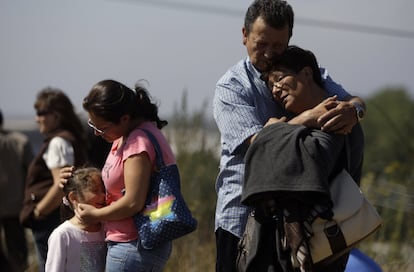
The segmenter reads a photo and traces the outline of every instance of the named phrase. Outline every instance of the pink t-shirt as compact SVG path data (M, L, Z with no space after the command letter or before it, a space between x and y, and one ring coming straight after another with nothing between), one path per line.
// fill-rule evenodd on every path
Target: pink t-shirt
M133 130L123 144L119 146L120 139L114 141L110 152L109 153L102 171L102 176L106 189L106 200L108 205L118 200L123 196L122 191L125 187L124 182L124 161L131 156L144 152L148 154L153 166L155 167L155 150L150 140L144 131L138 128L144 128L150 131L156 138L162 151L165 164L167 165L176 163L175 158L170 146L165 137L157 127L151 122L144 122L140 127ZM127 242L137 239L138 235L133 219L130 217L122 220L110 221L105 222L106 239L115 242Z

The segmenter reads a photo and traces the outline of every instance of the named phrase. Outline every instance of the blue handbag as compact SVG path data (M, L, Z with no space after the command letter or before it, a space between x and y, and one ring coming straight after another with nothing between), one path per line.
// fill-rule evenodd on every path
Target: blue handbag
M180 185L180 177L178 168L176 164L166 166L164 162L159 144L154 135L146 129L142 129L151 141L154 147L156 154L156 162L157 170L152 174L150 186L145 205L143 210L134 217L134 219L139 235L139 239L142 246L147 249L151 249L168 241L171 241L194 231L197 226L197 220L193 217L191 212L186 204L181 192Z

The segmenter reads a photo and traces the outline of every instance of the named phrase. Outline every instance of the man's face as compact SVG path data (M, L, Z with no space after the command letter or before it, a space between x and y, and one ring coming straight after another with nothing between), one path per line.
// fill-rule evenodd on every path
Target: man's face
M272 58L278 55L282 54L287 47L290 39L289 34L289 29L288 25L281 29L272 28L272 27L266 24L264 20L259 16L253 24L249 33L243 27L243 43L246 47L250 59L255 68L260 72L265 71L269 67Z

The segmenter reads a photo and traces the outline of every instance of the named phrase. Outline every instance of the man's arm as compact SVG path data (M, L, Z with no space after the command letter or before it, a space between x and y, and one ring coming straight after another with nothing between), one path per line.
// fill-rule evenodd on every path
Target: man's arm
M307 127L319 129L329 132L334 132L340 134L346 134L350 133L352 129L359 121L363 116L357 116L357 108L365 113L365 104L361 98L357 97L349 97L348 101L338 101L336 96L333 96L326 99L312 109L303 112L297 116L289 120L289 124L298 124L307 126ZM282 119L270 118L266 125L282 121L280 120Z
M337 96L329 97L313 108L305 111L300 114L289 120L285 117L277 118L275 117L269 118L264 127L277 123L282 122L287 122L292 125L303 125L310 128L321 129L321 125L318 122L318 118L329 112L333 108L337 107L340 102L341 101L337 101ZM250 144L256 139L257 133L250 137L247 141L248 144Z
M343 101L339 101L338 105L320 116L317 121L323 131L332 132L342 134L346 134L350 133L352 129L364 116L366 112L366 106L364 102L360 97L354 96L350 96L348 100Z
M290 120L289 119L289 124L295 124L302 125L306 126L310 128L321 129L321 125L318 121L319 118L325 114L326 114L331 110L335 108L339 105L340 101L337 100L337 96L331 96L333 97L329 97L317 105L313 108L305 111Z
M328 72L325 68L320 68L322 78L324 82L324 86L329 96L337 95L339 104L320 116L317 120L320 128L324 131L342 134L348 134L363 116L366 111L366 107L364 101L360 97L352 96L339 84L332 80ZM358 112L360 116L358 119Z
M313 108L305 111L288 121L288 124L303 125L312 128L320 129L327 132L332 132L345 135L350 133L352 129L359 121L363 116L358 117L357 112L357 107L361 108L365 115L366 107L364 102L361 98L354 96L349 96L348 101L338 101L336 96L329 97ZM273 117L268 120L264 127L275 123L287 121L287 117L277 118ZM256 133L247 140L247 144L251 144L255 140L257 133Z

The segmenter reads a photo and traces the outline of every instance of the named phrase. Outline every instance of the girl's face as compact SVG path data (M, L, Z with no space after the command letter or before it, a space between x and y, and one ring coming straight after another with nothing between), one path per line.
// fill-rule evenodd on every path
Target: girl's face
M103 182L100 175L96 174L92 176L92 178L93 184L89 186L89 188L84 189L82 196L78 198L79 203L89 204L97 208L100 208L105 206L106 205L105 200L105 190Z

